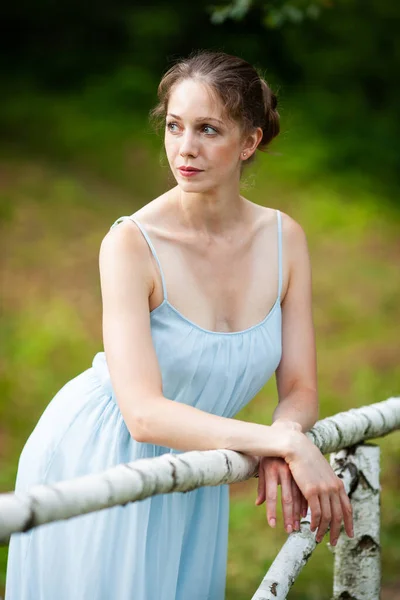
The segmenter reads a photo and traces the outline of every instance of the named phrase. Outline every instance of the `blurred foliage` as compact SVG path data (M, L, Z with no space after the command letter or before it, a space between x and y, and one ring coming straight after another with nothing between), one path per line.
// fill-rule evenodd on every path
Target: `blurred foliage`
M223 23L227 19L241 20L246 16L251 8L256 7L260 8L263 12L263 16L262 21L265 26L271 28L280 27L288 22L297 23L302 23L306 18L315 19L319 17L321 9L332 5L329 0L314 0L314 3L309 0L293 0L289 1L281 0L272 0L268 1L262 0L235 0L227 4L215 6L210 6L208 10L211 16L211 22L215 24Z
M371 180L371 188L376 187L397 202L400 164L398 105L400 101L400 85L397 76L400 59L400 38L397 31L400 14L400 5L390 0L372 0L366 4L356 0L331 2L315 1L236 2L227 5L236 9L236 20L226 19L219 25L212 24L207 4L157 1L139 5L122 0L111 3L101 0L95 4L61 0L57 3L42 0L34 4L25 0L18 3L8 3L3 10L3 26L5 33L0 40L0 64L2 68L2 111L0 115L0 137L16 142L20 137L39 150L55 128L63 126L62 120L53 122L54 113L37 105L42 102L65 104L76 102L85 104L84 110L96 113L104 121L139 113L143 116L156 99L156 89L161 73L177 58L199 48L217 49L241 55L264 71L268 81L279 90L279 108L283 119L292 118L291 126L284 135L295 136L306 146L310 139L317 137L326 141L323 155L316 168L336 172L358 172ZM304 18L299 25L296 15L313 13L312 6L321 7L319 18ZM266 18L269 23L282 26L265 28ZM39 132L45 129L45 141Z

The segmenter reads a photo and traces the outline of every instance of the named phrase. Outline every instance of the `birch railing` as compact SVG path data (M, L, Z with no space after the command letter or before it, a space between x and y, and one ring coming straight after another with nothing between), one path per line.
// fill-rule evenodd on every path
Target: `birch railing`
M26 494L9 493L0 495L0 543L6 544L12 533L24 532L43 524L146 498L155 494L193 490L201 486L228 484L247 480L257 473L258 464L256 459L230 450L212 450L208 451L193 451L180 454L166 454L156 458L139 460L111 468L99 474L82 477L48 486L44 485L33 486ZM380 580L380 525L379 446L362 444L367 440L384 436L400 428L400 396L378 403L340 413L320 421L306 434L324 454L331 453L331 463L338 476L342 478L352 502L354 522L354 539L341 534L335 549L334 600L346 598L379 600ZM316 533L310 530L310 514L301 520L300 531L293 532L288 538L251 600L283 600L317 545L315 541Z

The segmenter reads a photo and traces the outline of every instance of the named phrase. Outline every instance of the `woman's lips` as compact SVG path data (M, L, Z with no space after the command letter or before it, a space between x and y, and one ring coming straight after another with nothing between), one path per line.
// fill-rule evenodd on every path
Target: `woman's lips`
M200 173L204 171L201 170L188 168L179 168L178 170L182 176L187 177L191 177Z

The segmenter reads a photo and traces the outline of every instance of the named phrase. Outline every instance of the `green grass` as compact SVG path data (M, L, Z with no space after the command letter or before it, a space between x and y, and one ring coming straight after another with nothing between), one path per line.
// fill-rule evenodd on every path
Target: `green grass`
M2 246L7 249L3 260L2 313L0 319L1 350L0 361L0 491L12 490L20 450L41 413L57 390L70 378L89 366L93 356L102 347L100 294L98 278L98 250L102 238L116 217L132 212L168 187L168 170L159 168L159 152L146 136L139 138L115 124L108 148L95 149L110 135L108 131L88 140L88 132L78 141L79 122L68 138L66 125L59 134L66 149L51 161L45 147L35 154L25 143L14 146L14 158L0 161L3 182L0 200ZM314 315L316 327L321 418L349 408L383 400L400 392L400 369L397 325L400 317L400 305L398 301L400 248L398 241L399 214L385 199L371 193L369 182L355 175L353 179L324 174L310 177L313 157L319 150L295 156L293 145L282 143L282 155L264 156L247 176L243 192L249 199L285 210L301 223L307 234L313 267ZM255 507L256 480L232 487L227 595L227 600L249 599L286 537L280 520L275 531L267 526L264 507ZM396 580L400 554L400 471L400 449L398 432L378 441L382 449L382 541L383 581L386 586ZM331 598L333 557L323 542L291 590L290 598L306 600ZM238 416L245 419L269 424L277 398L273 380ZM6 548L0 549L0 595L5 579ZM61 142L52 139L46 141L50 150ZM112 161L113 145L119 147Z

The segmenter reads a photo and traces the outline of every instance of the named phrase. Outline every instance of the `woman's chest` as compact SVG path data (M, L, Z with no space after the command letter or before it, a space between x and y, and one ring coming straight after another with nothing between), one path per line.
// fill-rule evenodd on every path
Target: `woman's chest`
M167 248L163 254L163 270L169 303L189 320L207 330L219 332L233 332L245 330L261 322L274 306L278 295L278 264L276 247L266 256L260 253L254 245L249 248L239 246L234 248L207 252L173 251ZM150 310L154 310L163 300L163 289L159 271L154 269L155 281L153 294L150 298Z

